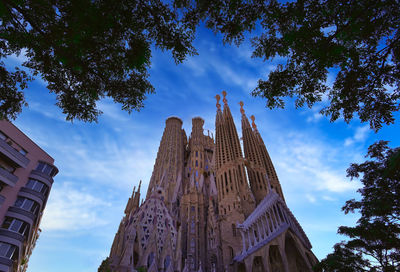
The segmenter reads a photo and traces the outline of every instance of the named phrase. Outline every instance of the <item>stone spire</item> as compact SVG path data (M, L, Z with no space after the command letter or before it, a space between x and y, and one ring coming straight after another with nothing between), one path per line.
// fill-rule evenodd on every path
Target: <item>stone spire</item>
M243 145L244 149L245 157L247 161L247 170L252 191L255 198L257 204L261 202L267 194L269 190L266 177L266 169L265 169L259 144L257 138L252 129L243 108L243 101L240 102L242 118L241 122L242 124L242 129Z
M165 191L165 200L167 207L171 210L174 208L170 205L175 205L176 199L174 199L176 196L175 188L179 182L179 178L182 176L184 167L184 150L185 134L182 128L182 120L176 117L171 117L166 120L166 124L158 151L156 160L147 193L146 199L150 197L155 188L160 187Z
M235 124L234 123L233 118L228 105L226 97L227 94L226 91L222 92L223 96L223 100L224 104L223 115L226 127L226 131L228 136L229 146L231 150L231 160L237 159L238 158L242 158L242 155L240 143Z
M283 193L280 183L273 164L266 147L262 138L259 132L255 123L255 118L253 114L250 118L251 118L252 122L252 127L258 143L261 154L263 164L267 173L267 178L268 178L271 185L276 191L280 196L283 200L285 199Z
M226 129L225 121L221 110L221 106L219 103L220 97L217 93L216 97L217 101L216 107L217 106L216 120L215 124L216 130L215 141L216 139L216 168L220 167L225 163L232 160L231 155L232 152L230 150L231 148L229 144L228 137L229 139L228 133ZM224 97L225 101L224 102L227 100Z
M135 211L140 205L140 190L142 181L140 180L138 189L136 192L136 185L133 189L132 195L129 199L126 206L125 211L125 213L128 217L130 213Z
M216 163L215 176L218 195L218 206L219 216L224 219L220 223L221 235L222 248L224 252L223 257L224 263L229 263L232 258L231 253L240 251L240 238L235 234L232 239L234 226L230 222L242 222L251 212L255 208L254 197L249 188L246 175L244 160L242 156L239 138L236 129L226 98L227 92L223 91L223 97L224 106L222 120L220 114L220 109L217 110L216 123L216 144L215 148L216 152Z

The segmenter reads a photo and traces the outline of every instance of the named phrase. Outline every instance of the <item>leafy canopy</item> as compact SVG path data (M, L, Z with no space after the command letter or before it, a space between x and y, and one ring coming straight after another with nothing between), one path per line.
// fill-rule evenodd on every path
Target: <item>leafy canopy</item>
M325 0L300 0L281 4L276 0L215 0L211 1L189 0L175 0L165 4L162 0L140 1L91 0L75 1L49 1L5 0L0 3L0 59L26 49L28 60L22 65L32 69L35 75L40 74L48 84L48 90L57 94L57 101L69 120L78 119L89 121L95 120L99 113L96 107L96 101L107 96L122 104L122 108L128 111L140 109L146 94L154 92L154 88L147 79L151 53L150 46L172 51L173 57L178 64L188 56L196 53L192 43L197 26L203 21L208 28L223 35L223 42L239 44L245 39L246 32L261 28L261 34L252 39L254 49L253 56L267 60L282 56L286 63L280 65L264 79L260 79L253 95L265 98L267 107L285 107L284 97L296 97L295 104L298 108L305 105L311 106L325 98L329 103L320 111L334 121L342 116L348 123L356 113L363 122L369 122L371 127L377 131L385 124L394 123L394 114L400 107L400 0L355 0L347 1ZM20 89L26 87L27 75L22 71L10 72L0 63L1 88L7 94L0 97L0 118L15 118L24 103L23 92L16 87L16 83L22 83ZM333 86L326 82L331 72L334 76Z
M185 9L185 22L191 26L196 26L201 20L205 20L208 27L224 35L224 42L240 44L245 38L245 32L254 30L259 26L262 33L251 40L254 48L253 56L267 60L280 56L287 61L268 74L268 79L260 79L256 88L251 94L266 98L266 104L269 108L285 106L284 97L296 97L295 104L297 108L306 104L310 107L317 102L327 98L329 104L320 111L334 121L342 116L346 122L350 121L356 112L363 123L368 121L372 129L379 130L383 124L395 123L393 113L399 110L400 98L400 2L396 0L354 0L348 1L326 0L302 0L280 3L275 0L260 0L238 1L225 0L203 1L176 0L174 4ZM327 82L328 76L331 71L336 77L331 87Z
M360 271L393 272L397 271L400 266L400 154L400 148L393 149L388 147L386 141L380 141L369 147L368 156L373 159L360 164L352 164L347 171L349 177L353 178L357 178L361 177L363 187L357 191L361 194L361 199L357 200L353 199L346 202L345 206L342 208L345 213L358 211L361 215L355 227L340 226L337 232L348 237L348 241L336 244L334 248L334 252L330 254L316 266L316 271L334 272L335 271Z
M150 46L154 45L163 50L170 50L175 61L179 63L188 55L196 53L191 44L194 37L192 31L184 27L178 20L178 14L168 5L159 0L145 1L84 0L80 1L57 0L51 1L5 0L0 2L0 59L26 51L27 59L22 65L31 69L34 75L40 75L48 84L47 89L57 95L57 105L62 108L67 120L79 119L86 121L94 121L101 112L95 107L98 100L107 96L122 104L122 109L129 111L141 109L146 94L151 93L155 90L148 80L151 53ZM14 72L6 70L4 62L0 62L0 118L15 118L26 103L22 90L27 87L28 74L18 69Z

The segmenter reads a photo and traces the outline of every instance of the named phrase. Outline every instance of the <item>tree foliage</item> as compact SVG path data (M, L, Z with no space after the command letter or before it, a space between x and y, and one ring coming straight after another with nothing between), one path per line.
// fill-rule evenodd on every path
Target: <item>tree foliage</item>
M189 0L175 0L165 4L162 0L140 1L91 0L75 1L51 1L5 0L0 3L0 58L26 50L28 59L23 65L44 78L50 91L56 93L58 104L70 120L75 118L90 121L95 120L99 113L96 107L96 101L107 96L122 104L122 108L129 111L140 109L145 95L155 90L148 80L152 44L164 50L171 50L176 62L182 62L187 55L196 54L192 44L196 28L204 21L207 27L223 35L223 42L239 44L246 38L245 34L258 28L262 32L251 40L254 48L253 56L267 60L282 56L284 61L264 79L260 79L253 95L265 98L267 107L285 107L285 97L296 97L295 106L313 105L325 98L326 106L320 111L334 121L341 117L348 123L356 113L363 122L369 122L371 127L377 131L385 124L394 123L394 114L400 107L400 0L354 0L346 1L326 0L300 0L283 3L273 0L215 0L211 1ZM24 103L23 92L3 83L9 95L1 100L0 117L14 117ZM331 74L334 78L332 86L327 81ZM7 78L13 78L12 73L7 71Z
M140 109L146 94L154 92L154 88L148 80L152 44L163 50L170 50L175 61L179 63L189 54L196 54L192 46L193 32L185 27L179 22L177 12L168 5L159 0L144 1L84 0L80 1L54 0L31 1L27 0L5 0L0 2L0 59L25 50L27 59L22 65L32 70L34 75L40 75L48 84L47 88L57 96L57 105L62 108L67 120L80 119L86 121L96 120L100 112L96 107L96 102L103 97L110 97L116 102L121 103L124 110L131 111ZM20 83L21 89L25 88L29 78L24 72L18 69L14 72L7 70L3 62L0 62L1 89L0 100L0 118L15 118L25 103L23 92L15 84Z
M388 147L386 141L380 141L369 147L368 156L373 159L360 164L352 164L347 171L349 177L353 178L357 178L361 177L363 187L357 191L361 194L361 200L348 200L342 210L346 213L358 211L361 215L355 227L340 226L337 232L348 237L349 240L335 245L333 253L328 255L316 268L316 271L324 271L328 272L339 271L371 271L394 272L399 270L400 266L400 154L400 148L393 149Z
M176 6L185 8L185 22L191 26L196 26L201 20L205 20L206 26L224 35L224 42L240 44L244 40L246 31L252 31L259 27L261 34L252 39L254 49L253 56L269 60L277 56L282 57L287 61L268 74L268 79L260 79L256 88L252 94L266 99L268 108L285 107L284 97L296 97L295 104L297 108L306 104L310 107L315 103L326 98L330 103L320 111L334 121L342 116L348 123L356 112L362 122L367 121L374 130L379 130L383 124L395 123L393 113L400 109L400 2L396 0L353 0L347 1L325 0L300 0L283 3L273 0L232 1L228 0L200 1L176 0ZM331 87L327 81L329 74L337 75Z

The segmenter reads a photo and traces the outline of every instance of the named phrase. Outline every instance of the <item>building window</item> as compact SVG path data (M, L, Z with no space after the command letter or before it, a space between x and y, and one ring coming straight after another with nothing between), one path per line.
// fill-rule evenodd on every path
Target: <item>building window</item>
M195 232L195 223L193 218L191 221L191 233L194 234Z
M4 133L0 131L0 139L5 140L7 139L7 137Z
M171 258L168 254L164 260L164 270L168 270L167 269L169 266L171 262Z
M192 238L190 244L190 246L191 252L195 252L195 242L194 238Z
M196 156L197 158L198 156L198 151L195 152Z
M195 166L198 167L198 161L196 159Z
M1 242L0 243L0 256L3 257L10 259L12 259L15 251L16 251L16 246L7 243Z
M34 214L36 214L38 210L39 206L39 204L32 200L24 197L18 197L15 203L15 206L31 212Z
M26 185L26 187L38 192L42 193L44 195L46 194L48 190L48 186L41 182L37 180L33 179L29 179Z
M148 269L150 267L153 262L154 258L154 254L155 253L151 252L148 257L147 259L147 263Z
M0 168L1 168L12 174L17 169L13 167L5 164L0 161Z
M6 217L3 223L2 228L7 229L12 231L17 232L23 235L26 233L29 227L28 223L25 222L14 218L8 217Z
M236 228L235 224L232 224L232 232L234 237L236 237Z
M19 153L25 156L26 156L27 152L27 151L21 148L19 151Z
M57 173L57 169L55 167L43 162L39 162L37 167L36 170L46 174L52 177L54 177Z
M233 248L229 246L228 249L229 247L229 251L231 259L232 261L234 257L234 252Z

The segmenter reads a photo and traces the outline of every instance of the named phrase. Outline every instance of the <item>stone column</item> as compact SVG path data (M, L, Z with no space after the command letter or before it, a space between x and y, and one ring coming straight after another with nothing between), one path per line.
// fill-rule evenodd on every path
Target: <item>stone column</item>
M259 242L263 241L261 239L261 235L262 233L260 227L260 222L255 223L257 224L258 233L259 241Z
M265 226L264 220L264 216L265 215L261 216L260 220L262 225L263 232L265 239L267 236L267 232Z
M246 248L245 239L244 232L241 228L240 231L242 238L242 242L243 246L242 253L245 253L246 252Z
M252 244L250 234L251 229L250 227L247 231L249 244L249 250L252 246Z

